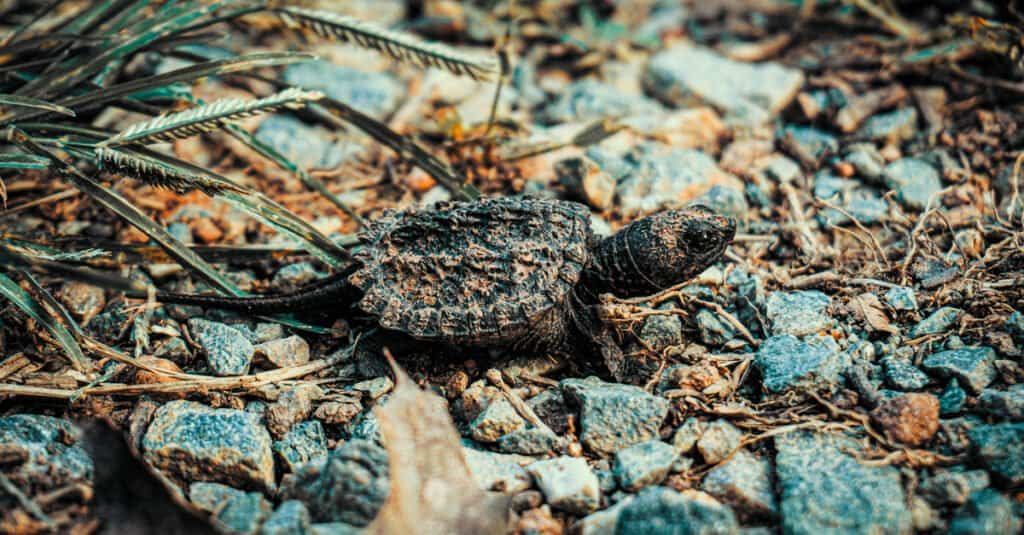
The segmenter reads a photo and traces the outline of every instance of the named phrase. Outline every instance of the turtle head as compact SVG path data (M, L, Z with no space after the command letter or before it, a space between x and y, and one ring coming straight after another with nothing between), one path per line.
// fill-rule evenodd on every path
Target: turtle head
M647 295L686 281L695 276L719 259L735 235L736 224L733 219L718 214L706 207L698 205L682 209L667 211L635 221L612 236L598 243L593 252L591 264L584 282L593 293L611 292L622 297L630 297Z

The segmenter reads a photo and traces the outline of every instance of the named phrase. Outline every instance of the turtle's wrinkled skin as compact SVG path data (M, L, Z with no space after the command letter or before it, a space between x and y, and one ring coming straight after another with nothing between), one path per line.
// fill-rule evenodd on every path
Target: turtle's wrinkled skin
M236 310L258 314L331 309L344 314L351 305L375 318L381 327L408 335L414 339L461 346L571 355L598 350L615 376L622 355L594 310L602 293L611 293L620 297L644 296L692 278L719 258L735 234L735 223L702 207L668 211L633 222L611 237L600 239L591 234L589 209L574 202L521 198L497 198L389 213L371 224L363 238L364 246L356 255L358 265L311 288L283 296L240 298L158 293L159 301Z

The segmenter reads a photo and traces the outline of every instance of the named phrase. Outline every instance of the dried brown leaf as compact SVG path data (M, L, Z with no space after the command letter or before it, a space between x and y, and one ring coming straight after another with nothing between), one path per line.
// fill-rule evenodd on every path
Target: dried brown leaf
M476 485L463 456L459 436L448 414L444 399L423 391L391 360L396 386L389 402L375 410L389 455L391 491L377 518L365 530L369 534L423 533L460 535L506 533L508 521L508 498L502 495L484 492Z
M891 334L898 334L899 330L891 324L883 306L876 295L871 293L863 293L851 299L849 303L850 309L859 317L864 320L868 327L873 331L885 332Z

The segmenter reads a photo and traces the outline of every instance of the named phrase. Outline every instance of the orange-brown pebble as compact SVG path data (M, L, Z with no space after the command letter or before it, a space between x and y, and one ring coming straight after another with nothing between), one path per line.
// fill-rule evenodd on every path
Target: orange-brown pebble
M180 380L173 377L153 372L140 368L136 370L134 382L137 384L158 384L174 382ZM154 369L174 373L182 373L181 368L172 361L152 356L143 356L136 359L142 364ZM169 394L173 397L184 398L187 394L184 392Z
M939 402L936 396L923 393L907 393L881 402L871 413L872 418L882 429L888 437L905 444L912 446L918 446L930 440L935 434L939 427Z
M445 386L446 395L450 399L454 399L460 396L468 388L470 380L469 376L463 370L458 370L451 375L447 380Z
M427 191L434 187L437 183L430 175L418 168L414 168L406 177L404 181L407 187L412 191L422 193Z
M223 232L217 225L207 218L202 218L196 220L193 224L192 230L195 238L202 243L212 243L217 241L223 236Z
M852 164L845 162L839 162L835 165L835 169L838 174L843 177L851 177L855 174L855 170Z

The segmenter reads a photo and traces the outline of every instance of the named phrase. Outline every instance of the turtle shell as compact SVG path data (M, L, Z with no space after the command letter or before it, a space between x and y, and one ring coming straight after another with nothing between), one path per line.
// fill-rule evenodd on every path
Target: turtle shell
M407 333L415 338L439 340L453 343L482 344L516 340L544 318L544 314L565 304L588 259L588 244L590 239L589 210L573 202L521 198L497 198L477 201L442 203L432 208L422 208L388 214L371 224L364 237L366 245L356 256L363 264L348 280L364 292L358 307L378 318L380 326Z

